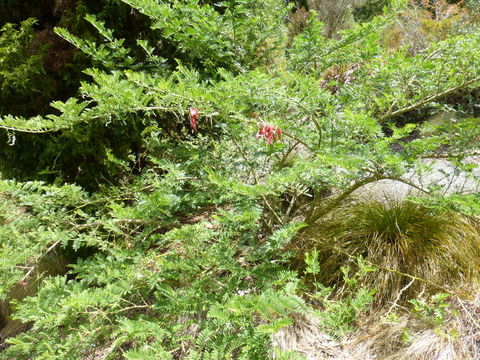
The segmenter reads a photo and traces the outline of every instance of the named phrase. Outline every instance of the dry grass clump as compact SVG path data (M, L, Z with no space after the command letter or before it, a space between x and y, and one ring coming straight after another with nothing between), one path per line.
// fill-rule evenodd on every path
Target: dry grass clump
M362 324L357 331L341 342L337 342L320 331L318 321L313 317L306 319L298 319L294 324L281 329L278 333L272 335L272 345L284 351L289 351L299 353L309 360L476 360L480 359L480 292L474 300L466 301L453 297L447 301L449 305L441 322L434 325L426 319L419 316L412 312L406 312L392 321L382 320L381 314L385 315L385 312L372 314L368 321Z
M382 323L377 319L359 329L346 346L348 350L362 355L357 359L408 360L475 360L480 359L480 293L476 298L470 301L463 301L457 297L449 301L448 315L441 324L434 326L411 313L406 314L394 322Z
M363 284L377 290L376 301L377 305L395 301L402 303L425 290L439 290L437 285L448 287L463 283L467 283L479 278L480 264L480 231L478 225L468 218L455 213L430 209L418 204L406 201L395 201L385 202L376 201L364 203L359 203L340 208L318 223L310 227L294 245L299 256L315 247L320 253L320 264L321 272L317 279L328 285L339 285L342 281L341 266L348 265L355 269L354 257L361 256L378 267L378 271L367 275ZM405 274L415 277L415 281Z
M284 327L274 334L270 336L273 347L285 352L291 351L299 354L303 356L308 360L322 360L326 359L343 360L353 360L352 355L343 349L342 345L320 329L321 325L318 318L313 316L302 318L296 318L294 324ZM273 356L274 360L277 357Z

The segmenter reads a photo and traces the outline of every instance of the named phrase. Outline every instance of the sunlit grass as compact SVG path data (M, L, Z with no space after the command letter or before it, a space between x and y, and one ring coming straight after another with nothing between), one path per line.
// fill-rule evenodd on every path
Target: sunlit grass
M434 284L447 288L478 279L480 267L480 234L478 224L461 215L450 212L433 210L411 202L389 201L391 202L373 202L353 204L339 209L305 233L304 238L299 240L296 245L299 256L313 247L320 251L320 280L329 285L340 283L342 278L340 268L347 264L355 266L351 256L362 256L368 261L379 266L379 270L367 276L365 285L371 286L377 290L377 302L382 303L390 301L403 301L416 295L423 290L440 290ZM415 280L399 273L408 274L425 280Z

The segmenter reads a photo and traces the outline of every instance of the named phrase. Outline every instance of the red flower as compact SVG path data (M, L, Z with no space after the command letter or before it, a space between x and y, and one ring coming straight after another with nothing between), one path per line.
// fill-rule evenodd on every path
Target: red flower
M282 130L278 127L276 127L275 134L276 139L281 140L282 136Z
M259 124L259 129L256 135L257 139L262 138L266 139L265 140L268 145L276 142L276 141L281 139L282 131L279 127L271 125L272 124Z
M193 107L190 107L189 110L189 115L190 125L192 129L194 132L198 132L197 122L199 114L198 109Z

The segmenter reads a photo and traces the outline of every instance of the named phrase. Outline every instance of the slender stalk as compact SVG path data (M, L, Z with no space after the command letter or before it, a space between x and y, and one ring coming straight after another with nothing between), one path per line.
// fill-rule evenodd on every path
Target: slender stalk
M367 260L363 260L368 264L379 269L393 273L412 279L412 283L415 280L434 287L440 289L449 294L453 295L457 295L455 292L441 285L420 277L419 277L393 269L380 265L379 265ZM330 248L335 251L345 255L352 259L357 259L358 257L351 254L345 251L335 247Z
M317 198L313 200L307 213L305 219L305 223L309 226L313 224L318 220L332 211L337 207L356 190L368 184L381 180L393 180L401 182L410 186L424 193L428 194L429 192L421 187L410 181L401 177L381 173L377 171L369 169L363 169L371 174L371 176L365 178L355 183L331 200L321 198ZM319 204L323 201L327 201L326 204Z
M480 76L465 82L457 86L451 88L439 93L428 96L417 102L413 104L408 106L386 114L382 116L379 120L381 123L391 118L405 113L416 109L430 102L434 101L452 93L461 89L476 82L480 81Z
M239 145L233 137L232 139L233 143L244 159L246 163L249 167L252 175L256 184L259 183L258 177L257 177L255 169L249 164L248 158L244 151L243 150ZM283 221L273 208L270 203L264 195L262 193L261 198L264 204L280 224L283 224ZM273 228L269 225L268 224L269 230L273 232Z

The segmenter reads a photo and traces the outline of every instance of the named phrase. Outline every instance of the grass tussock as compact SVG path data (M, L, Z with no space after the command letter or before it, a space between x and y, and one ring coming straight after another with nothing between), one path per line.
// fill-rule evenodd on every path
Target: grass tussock
M328 285L338 285L342 280L341 267L347 265L355 267L355 261L351 258L360 256L379 267L378 271L370 274L365 278L365 285L377 290L376 303L383 304L390 302L402 303L425 290L439 290L434 284L447 287L478 280L480 267L480 233L479 226L469 218L450 212L433 210L412 202L404 201L376 202L356 203L339 209L323 220L307 230L295 245L299 256L313 248L319 249L321 274L317 279ZM408 274L419 279L415 280L402 274Z
M478 340L480 335L480 292L473 300L465 301L457 297L451 299L442 321L433 327L432 323L412 312L404 314L395 321L387 322L372 318L371 323L365 324L359 329L344 347L350 351L361 355L356 359L411 360L475 360L480 359L480 344Z
M352 354L344 350L341 344L321 330L320 320L314 316L308 316L306 317L298 317L292 325L284 327L270 336L273 348L286 352L294 352L302 356L307 359L326 359L345 360L352 359ZM279 357L273 356L274 360Z
M414 311L403 311L403 314L384 312L372 313L369 318L360 325L356 332L338 342L321 332L318 320L314 316L303 319L299 319L293 324L283 328L277 333L271 336L273 346L285 352L289 351L299 353L308 359L329 360L460 360L480 360L480 344L478 340L480 336L480 292L473 299L466 301L454 296L448 299L448 307L443 310L440 322L437 314L420 314ZM434 322L428 316L436 317Z

